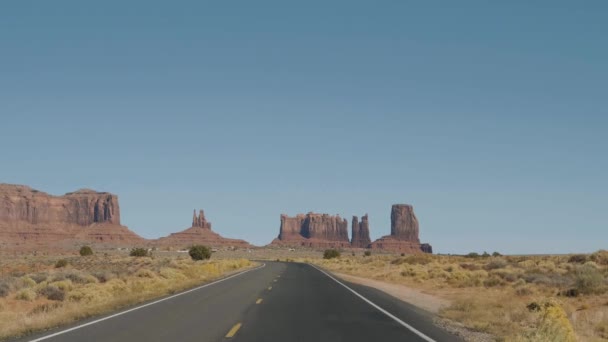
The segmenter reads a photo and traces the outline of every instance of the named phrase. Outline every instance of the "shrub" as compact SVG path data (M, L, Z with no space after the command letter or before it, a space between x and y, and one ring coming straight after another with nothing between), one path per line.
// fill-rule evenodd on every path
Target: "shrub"
M498 257L502 256L502 254L496 251L492 253L493 258L494 257Z
M79 252L81 256L88 256L93 255L93 251L91 247L89 246L84 246L82 247L81 247Z
M400 254L402 258L403 257L405 256L405 253L402 253Z
M599 294L605 292L606 289L603 275L598 269L592 266L588 265L584 265L576 268L574 278L575 276L575 288L584 294Z
M497 286L502 284L502 282L500 278L496 277L491 277L483 281L484 286L487 287L492 287Z
M137 257L145 257L149 256L149 253L147 249L143 248L135 248L130 251L130 256Z
M324 251L323 259L329 259L336 258L340 257L340 253L338 250L334 249L328 249Z
M532 294L534 292L529 288L524 286L520 286L522 287L518 287L515 291L515 294L518 296L528 296Z
M85 274L81 272L77 271L74 271L64 274L64 279L69 279L72 283L79 284L84 284L93 283L97 282L97 279L91 275Z
M470 258L479 258L480 256L479 254L475 252L470 252L472 253L467 253L469 254L465 255L465 257Z
M500 269L506 267L508 264L504 259L500 258L496 258L488 262L484 267L484 269L489 270Z
M604 250L601 250L594 253L589 256L589 259L599 265L608 265L608 251Z
M490 255L490 254L485 251L484 251L482 255L482 257L486 258L491 256Z
M194 260L203 260L210 259L211 255L211 251L208 247L201 245L194 245L196 246L192 246L189 250L189 253L190 257Z
M0 283L0 298L6 297L9 293L10 291L10 287L8 284L4 283Z
M55 268L62 268L68 265L68 264L67 260L63 259L59 259L55 264Z
M364 256L371 256L371 251L365 251L364 254Z
M587 260L587 256L583 254L574 254L576 255L571 255L568 260L569 263L580 263L582 264L586 262Z
M39 290L39 294L46 297L48 300L62 301L65 299L65 295L64 291L54 286L49 285Z
M478 265L466 263L462 263L461 262L460 267L466 270L472 271L479 270L480 268Z
M33 290L29 289L24 289L20 291L19 291L16 296L16 299L21 300L27 301L31 301L35 299L36 298L36 294Z
M36 282L38 284L46 280L48 276L46 273L37 273L30 276L30 278Z

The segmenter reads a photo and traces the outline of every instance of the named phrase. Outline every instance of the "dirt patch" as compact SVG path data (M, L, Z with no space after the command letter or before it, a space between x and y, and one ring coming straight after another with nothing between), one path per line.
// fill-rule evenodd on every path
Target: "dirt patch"
M449 300L425 293L419 290L402 285L388 283L376 280L370 279L334 272L333 274L346 281L366 286L375 288L401 300L433 313L438 313L441 308L449 306L451 303Z

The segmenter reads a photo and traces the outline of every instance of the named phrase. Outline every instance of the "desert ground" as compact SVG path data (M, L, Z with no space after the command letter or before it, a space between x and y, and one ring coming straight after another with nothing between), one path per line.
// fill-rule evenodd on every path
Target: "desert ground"
M410 255L369 253L362 249L342 250L338 258L324 259L322 250L295 248L273 247L272 248L218 249L208 261L193 261L185 250L155 250L147 257L133 257L124 249L97 250L93 256L80 256L77 251L60 254L31 253L26 255L3 255L0 261L0 336L4 338L25 334L71 323L84 318L114 311L131 305L178 292L251 267L264 260L310 263L329 271L342 280L375 288L436 315L436 324L469 341L608 341L608 251L601 251L591 254L527 256L513 256L473 254L465 256L420 254Z

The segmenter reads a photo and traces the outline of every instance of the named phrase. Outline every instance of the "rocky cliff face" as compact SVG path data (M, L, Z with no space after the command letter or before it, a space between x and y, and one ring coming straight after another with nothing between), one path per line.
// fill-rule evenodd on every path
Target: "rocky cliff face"
M428 244L420 244L419 235L419 224L411 205L403 204L394 204L391 210L391 235L382 237L371 244L371 248L388 250L398 252L406 253L410 254L423 252L428 253L432 253L432 247Z
M294 217L290 217L286 215L281 215L281 223L279 237L273 241L273 244L281 244L311 247L347 247L350 245L348 237L348 223L346 219L342 219L339 215L333 216L326 214L319 214L311 212L305 215L301 214Z
M167 247L186 248L196 244L206 245L212 247L232 247L247 248L252 246L249 243L243 240L226 238L211 230L211 223L206 220L203 210L199 210L199 214L197 217L195 209L192 225L193 226L180 232L170 234L169 236L161 238L153 242L152 244Z
M81 190L61 196L52 196L25 186L2 184L0 188L0 221L8 224L22 222L33 224L70 224L86 226L96 223L104 223L120 225L120 213L117 196L109 193L97 192L90 190Z
M81 190L60 196L54 196L20 185L0 184L0 245L12 249L28 249L28 247L45 248L57 248L75 241L112 243L123 244L143 241L142 238L120 225L120 211L117 196L109 193L86 190Z
M357 216L353 216L351 230L351 235L352 237L351 242L351 246L357 248L367 248L371 243L369 232L369 225L368 216L367 214L361 217L361 222L359 222Z
M412 205L400 204L396 204L392 206L391 213L391 235L396 239L419 243L419 224L414 212Z

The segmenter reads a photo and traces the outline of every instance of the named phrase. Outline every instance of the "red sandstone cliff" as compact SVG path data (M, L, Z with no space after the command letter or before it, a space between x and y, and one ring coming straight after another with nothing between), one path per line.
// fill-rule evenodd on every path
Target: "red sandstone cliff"
M6 249L12 249L61 248L77 241L106 243L124 245L143 242L143 239L120 224L120 211L117 196L109 193L86 190L81 190L60 196L54 196L20 185L0 184L0 246Z
M347 228L348 226L346 219L342 219L339 215L335 216L331 216L327 214L317 214L311 212L305 215L301 213L294 217L290 217L286 215L281 215L281 221L280 232L278 238L273 240L272 244L284 245L301 246L317 248L334 247L350 247Z

